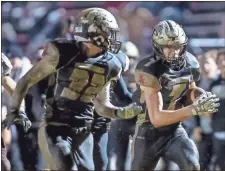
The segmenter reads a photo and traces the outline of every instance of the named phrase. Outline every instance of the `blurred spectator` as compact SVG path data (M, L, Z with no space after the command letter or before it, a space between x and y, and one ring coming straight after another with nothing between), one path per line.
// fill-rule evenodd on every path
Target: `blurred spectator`
M197 142L198 147L200 156L200 167L202 171L207 170L208 170L212 155L212 134L213 132L211 124L211 117L206 115L196 117L198 123L196 128L194 130L194 137L193 137ZM213 81L217 79L218 75L218 71L215 59L213 55L213 54L217 52L214 51L210 51L201 57L199 60L202 73L200 80L197 85L202 88L206 91L210 91L210 85Z
M125 81L129 91L132 93L136 90L136 84L133 76L136 66L137 63L140 57L139 51L135 44L129 41L122 44L121 51L125 52L127 55L129 59L129 70L123 73L123 77Z
M217 95L220 99L220 106L218 110L219 111L212 115L212 119L213 137L213 151L215 155L216 159L215 160L215 164L218 165L221 171L225 171L225 123L225 49L220 50L217 57L217 64L220 71L220 73L219 77L215 80L213 82L210 87L212 92L213 93ZM214 170L217 168L213 168Z
M138 49L141 49L141 53L140 54L142 57L149 53L149 50L151 46L151 41L152 27L153 17L150 11L147 10L149 9L143 8L137 8L133 10L135 11L130 11L130 12L126 14L126 19L128 23L129 36L129 40L133 42L136 46L137 44Z
M70 16L69 18L65 19L65 20L62 24L62 37L64 37L68 40L72 40L73 39L72 34L74 28L74 24L73 23L75 18L73 17L75 16Z
M183 16L182 12L179 8L170 6L163 8L160 12L159 17L160 15L160 20L172 20L176 22L181 24L183 20Z

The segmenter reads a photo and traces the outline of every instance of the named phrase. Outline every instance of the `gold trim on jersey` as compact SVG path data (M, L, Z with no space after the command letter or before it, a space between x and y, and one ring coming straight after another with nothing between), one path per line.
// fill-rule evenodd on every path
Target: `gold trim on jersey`
M77 68L79 68L83 70L93 71L93 72L101 74L104 74L105 70L104 68L96 66L92 64L82 63L76 63L75 66Z
M97 66L91 65L93 64L76 63L73 71L69 79L71 82L69 86L64 88L61 94L62 97L67 98L71 100L77 100L79 97L81 101L88 103L92 102L95 97L103 88L106 82L104 72L105 74L105 69ZM88 71L91 71L95 73L91 79L91 81L89 80L90 76ZM90 84L85 90L85 87L89 82L89 81L90 81Z

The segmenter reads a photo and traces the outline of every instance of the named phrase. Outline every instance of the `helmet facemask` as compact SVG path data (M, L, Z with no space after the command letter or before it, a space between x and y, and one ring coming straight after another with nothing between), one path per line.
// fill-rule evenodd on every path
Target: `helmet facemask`
M121 47L121 42L117 40L117 32L119 32L119 29L115 19L113 18L114 19L108 21L103 14L104 14L104 10L99 10L103 13L102 16L95 11L97 13L92 12L92 16L91 14L86 14L80 21L76 23L74 32L74 36L77 41L84 42L90 42L102 49L104 51L109 51L113 53L118 53ZM110 13L110 17L114 17L111 15Z
M187 40L188 40L182 27L173 21L169 20L165 20L156 25L153 32L153 49L157 57L163 61L168 66L173 69L178 70L183 66L185 62L186 50ZM171 50L178 51L175 49L179 49L179 54L175 55L175 51L173 56L170 57L165 55L163 49L167 48ZM169 51L168 54L166 55L169 55Z
M153 47L154 51L160 60L161 60L168 65L171 69L178 70L183 66L185 62L186 50L186 44L179 46L180 50L179 55L178 53L178 57L172 56L174 57L169 57L164 55L163 48L166 46L161 46L156 44L158 43L153 43Z
M104 31L101 29L97 30L97 34L96 32L89 32L88 34L92 43L97 46L103 49L103 51L107 51L107 50L113 53L118 53L121 47L121 42L117 40L117 32L119 32L119 30L106 28L105 27Z

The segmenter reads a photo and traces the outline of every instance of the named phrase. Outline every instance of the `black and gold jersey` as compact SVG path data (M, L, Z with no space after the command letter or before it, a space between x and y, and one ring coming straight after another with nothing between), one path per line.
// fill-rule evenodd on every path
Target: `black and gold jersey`
M163 99L163 110L172 110L177 109L182 107L182 98L185 93L189 87L190 83L197 81L200 77L199 64L196 58L191 54L187 52L186 55L186 59L185 64L181 70L177 71L173 70L168 67L160 60L158 60L154 54L144 59L139 62L136 68L135 75L135 79L137 86L137 91L133 95L134 100L138 103L141 104L144 110L143 110L142 114L139 115L138 119L138 123L150 122L144 99L144 95L139 86L151 87L157 89L161 92Z
M60 55L58 64L57 68L57 72L55 76L55 83L51 85L52 89L49 93L52 97L48 98L49 106L53 112L47 112L46 119L47 121L51 121L64 123L76 126L81 126L87 122L91 122L93 119L93 110L94 108L93 101L106 84L113 79L117 79L121 72L127 68L128 63L127 57L124 53L120 52L118 54L114 54L107 52L100 56L93 58L89 58L81 54L76 42L74 40L58 39L51 42L57 49Z

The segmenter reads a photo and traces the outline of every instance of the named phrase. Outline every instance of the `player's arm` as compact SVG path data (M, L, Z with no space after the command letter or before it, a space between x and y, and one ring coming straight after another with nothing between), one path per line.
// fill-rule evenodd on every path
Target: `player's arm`
M43 59L31 68L18 82L15 90L13 93L11 109L16 110L18 110L23 99L27 93L28 89L41 80L52 73L56 71L56 67L58 63L59 59L59 53L57 49L52 43L48 43L45 48L44 52L43 53Z
M110 99L110 82L98 95L94 102L95 106L95 109L98 114L105 117L117 119L127 119L135 117L135 116L141 112L141 107L136 105L135 103L131 103L131 104L125 107L117 107L111 104Z
M203 94L200 98L191 105L180 109L178 110L163 110L163 99L162 95L160 91L161 87L159 82L158 79L154 76L145 72L136 70L135 74L135 78L136 82L140 85L141 90L143 91L145 100L147 107L149 116L152 123L155 127L160 127L168 125L185 120L187 118L190 116L200 114L205 114L212 111L216 110L216 107L220 104L217 104L218 100L215 96L211 95L208 96Z
M132 103L133 102L132 99L132 93L130 93L127 87L122 75L121 75L119 79L118 81L117 79L117 81L114 88L113 87L113 92L114 92L119 101L123 101L123 104L127 104L127 105Z
M163 98L161 93L159 90L149 87L147 87L141 86L141 89L144 93L145 100L147 107L150 119L152 123L155 127L160 127L168 125L181 121L185 120L187 117L192 116L192 112L193 108L192 106L188 106L184 108L177 110L163 110Z

